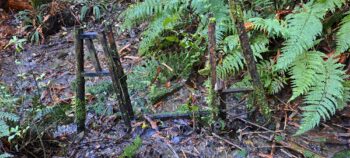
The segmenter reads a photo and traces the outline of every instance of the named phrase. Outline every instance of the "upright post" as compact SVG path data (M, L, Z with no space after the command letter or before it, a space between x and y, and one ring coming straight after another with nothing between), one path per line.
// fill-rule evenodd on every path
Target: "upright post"
M260 112L267 118L269 119L271 112L271 110L268 104L262 84L258 73L256 64L251 46L250 47L249 37L246 30L244 26L244 22L242 6L240 1L238 0L229 0L230 12L231 18L235 23L236 28L238 32L241 46L246 63L248 71L252 79L252 82L254 90L250 97L250 101L254 107L257 107Z
M108 42L110 46L111 50L111 55L117 69L117 75L119 78L118 86L120 90L120 97L122 100L122 105L125 106L126 111L128 116L129 116L129 119L131 119L135 116L134 115L130 98L128 91L127 82L127 75L125 75L124 70L121 63L119 53L118 55L118 50L115 40L113 32L112 27L113 26L109 25L107 27L107 34Z
M214 120L217 120L218 118L219 108L217 102L217 92L215 91L216 79L216 52L216 46L215 27L215 20L212 13L209 13L208 17L209 21L208 30L208 44L209 56L210 78L209 98L209 105L212 109L212 116Z
M79 27L75 28L75 45L76 65L76 86L77 84L75 103L75 121L77 124L78 133L85 130L85 128L86 110L85 105L85 80L83 75L84 71L84 56L83 39L79 36L83 33L83 29Z
M104 52L108 60L108 67L112 81L112 85L118 99L118 105L121 112L122 118L124 121L129 131L131 128L131 120L134 116L129 96L127 89L126 76L124 73L123 68L120 61L119 56L116 45L114 39L112 30L110 26L106 26L108 27L99 35L99 39L102 45L103 49ZM108 40L107 42L107 38L108 36Z

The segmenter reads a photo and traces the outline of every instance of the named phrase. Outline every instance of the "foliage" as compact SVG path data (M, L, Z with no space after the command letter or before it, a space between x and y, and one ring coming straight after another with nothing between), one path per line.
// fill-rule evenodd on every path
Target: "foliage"
M9 158L14 156L8 153L2 153L1 155L0 153L0 158Z
M340 28L337 33L336 35L337 37L337 48L336 46L337 53L342 53L348 50L350 46L350 39L348 37L350 29L350 12L342 19Z
M21 52L24 48L23 46L27 40L25 39L20 39L15 36L13 36L11 40L9 42L5 47L5 50L8 46L13 45L14 45L16 50L16 52Z
M112 83L107 81L103 81L95 85L89 86L86 87L86 92L91 94L92 95L96 98L93 104L90 106L95 113L98 114L102 114L109 108L106 108L106 100L114 93L109 93L113 91ZM108 112L111 113L112 109Z
M346 85L343 66L331 57L325 60L325 52L320 48L321 44L327 42L335 46L336 56L345 52L350 48L349 38L350 18L349 13L340 13L337 9L343 7L345 0L335 0L311 1L294 7L286 16L276 15L272 10L277 9L282 9L289 6L291 2L272 2L268 0L253 1L244 8L244 16L249 33L251 46L254 51L255 59L258 63L259 73L265 88L271 95L280 92L291 80L292 95L289 101L293 101L299 97L304 97L303 116L301 127L297 134L303 133L317 126L321 120L329 119L334 114L336 109L342 109L349 97L349 90ZM190 40L190 42L207 40L207 13L213 12L216 20L218 56L222 56L217 67L217 73L220 78L227 78L238 74L245 69L245 63L240 46L237 33L229 16L227 4L225 0L148 0L131 5L123 14L124 20L123 28L130 28L144 21L149 21L148 28L142 33L143 38L140 45L139 52L143 55L153 55L162 51L153 51L155 47L163 44L170 38L170 45L168 40L167 47L175 47L184 43L184 37L197 37ZM336 43L320 37L328 33L324 31L323 21L330 11L334 14L342 14L342 20L337 22L341 25L336 33ZM206 50L207 44L198 43L196 51L202 52ZM243 77L249 87L249 74L245 73ZM189 52L187 47L181 47L180 51Z
M0 138L12 136L10 137L11 139L16 135L13 135L14 131L16 130L12 129L16 127L16 125L12 123L19 121L19 116L14 113L13 110L15 103L17 99L12 95L10 94L8 89L5 86L1 85L0 86L0 108L1 106L0 113Z
M132 143L133 144L128 145L130 146L125 147L125 148L122 155L119 157L126 158L132 158L135 154L137 150L141 147L142 143L142 138L141 140L140 136L137 136Z
M345 74L341 69L343 66L337 63L334 59L331 58L324 62L322 66L318 68L315 79L316 80L315 85L313 85L308 93L305 97L305 102L304 102L307 106L302 107L304 111L303 114L303 118L301 126L296 134L300 134L305 132L313 128L318 125L321 119L326 120L330 118L331 116L335 114L336 110L341 108L344 105L338 105L339 101L344 98L343 94L344 89L343 85Z
M79 17L81 21L85 21L86 18L92 13L94 20L99 22L103 15L106 10L107 6L108 3L105 1L89 1L85 0L83 1L77 3L80 3L82 6L80 11L80 15Z
M23 10L25 11L20 11L17 16L18 16L18 19L22 21L22 25L23 29L30 32L28 36L27 37L31 43L39 44L44 37L43 32L42 34L43 19L44 21L43 12L39 11L33 11Z

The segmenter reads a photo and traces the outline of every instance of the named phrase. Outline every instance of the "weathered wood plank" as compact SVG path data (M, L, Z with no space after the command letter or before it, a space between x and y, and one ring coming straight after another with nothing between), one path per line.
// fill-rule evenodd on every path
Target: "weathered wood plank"
M108 62L108 67L112 81L112 86L118 98L118 105L121 112L122 119L123 119L126 126L127 126L128 130L131 130L131 120L134 116L131 105L131 102L126 102L131 100L129 99L131 98L126 98L124 97L129 97L128 92L123 90L123 85L124 83L126 87L126 77L124 73L119 59L119 55L117 52L116 46L114 42L113 32L111 32L111 27L109 30L108 26L98 37L102 45L105 56L106 55ZM107 35L108 37L108 42L107 39ZM107 45L109 44L110 46Z
M82 74L86 77L99 77L110 76L110 73L107 71L101 71L97 72L85 72Z
M81 33L83 32L83 29L79 28L75 28L75 45L76 65L76 81L77 87L76 91L75 110L75 121L77 124L78 131L80 132L85 130L86 109L85 106L85 80L83 75L84 71L84 55L83 40L79 38Z
M81 34L80 37L82 39L96 39L98 37L98 33L96 32L85 32Z

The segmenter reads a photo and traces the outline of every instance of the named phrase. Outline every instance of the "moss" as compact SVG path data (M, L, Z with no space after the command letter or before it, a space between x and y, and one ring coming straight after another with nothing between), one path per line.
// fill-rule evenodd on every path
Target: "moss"
M84 99L83 101L78 99L76 99L75 102L75 107L76 115L75 122L76 122L78 127L78 131L80 131L84 130L85 126L86 112L85 103Z

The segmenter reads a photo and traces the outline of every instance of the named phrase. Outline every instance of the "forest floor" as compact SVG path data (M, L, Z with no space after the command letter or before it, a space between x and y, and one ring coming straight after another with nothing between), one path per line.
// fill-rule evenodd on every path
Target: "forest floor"
M165 120L147 119L146 115L138 113L139 119L133 121L131 136L125 138L126 130L121 121L113 114L107 115L115 103L114 97L109 97L105 102L104 115L98 114L93 108L89 108L88 118L86 123L87 129L83 136L76 132L76 126L71 122L61 122L49 131L50 139L58 141L58 145L54 147L49 144L45 147L39 146L35 148L44 148L51 156L62 157L117 157L124 153L125 147L130 146L140 136L142 141L140 147L135 149L135 157L255 157L308 157L313 154L323 157L331 157L339 151L349 148L350 140L350 106L338 113L336 117L324 124L319 128L298 137L293 136L298 127L299 113L294 105L286 104L281 100L278 107L284 108L283 113L275 114L268 125L256 125L254 120L248 120L245 104L234 96L230 96L227 101L228 109L228 117L224 129L217 129L204 126L201 120L194 118L190 119L178 118ZM11 87L12 92L18 96L29 96L38 95L42 104L50 106L59 105L63 103L72 103L74 92L73 84L75 79L75 61L73 37L73 28L66 28L48 38L44 44L39 46L33 45L25 45L25 51L18 53L9 50L0 52L0 82ZM171 112L181 105L187 102L189 97L194 97L196 101L194 103L200 107L206 107L204 99L206 94L202 85L197 85L195 89L185 85L178 91L163 99L160 104L147 106L151 111L159 113L166 112ZM137 53L137 46L139 39L138 30L141 28L135 28L135 34L123 33L116 39L120 49L125 47L121 60L127 74L131 71L133 67L139 64L142 59ZM86 87L97 85L104 82L111 82L108 77L88 79ZM106 69L105 59L100 45L96 44L96 48L103 67ZM88 93L89 105L93 105L98 97ZM94 70L91 61L87 58L85 65L86 70ZM32 105L28 98L19 109L24 110ZM143 98L143 93L136 93L132 95L132 99ZM66 117L73 119L73 114L71 110Z

